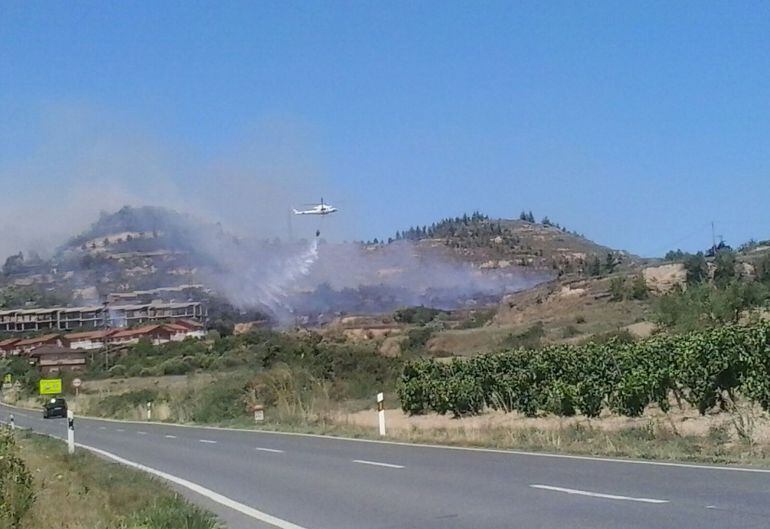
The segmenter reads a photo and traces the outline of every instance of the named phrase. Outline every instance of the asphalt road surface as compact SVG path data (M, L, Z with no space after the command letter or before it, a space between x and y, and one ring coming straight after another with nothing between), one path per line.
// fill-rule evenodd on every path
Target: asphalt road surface
M192 500L218 513L231 529L280 527L284 529L414 529L586 528L595 529L643 528L647 529L770 528L770 471L766 470L610 460L511 452L456 449L306 436L76 418L76 442L124 464L135 465L171 481ZM17 425L59 437L66 437L66 420L56 419L42 420L43 414L0 406L0 417L5 423L12 412Z

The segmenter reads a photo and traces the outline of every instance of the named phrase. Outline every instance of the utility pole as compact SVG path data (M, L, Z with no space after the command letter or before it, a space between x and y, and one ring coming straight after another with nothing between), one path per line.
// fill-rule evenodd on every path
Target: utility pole
M716 243L715 226L714 221L711 222L712 240L712 251L715 255L716 251L716 247L717 249Z

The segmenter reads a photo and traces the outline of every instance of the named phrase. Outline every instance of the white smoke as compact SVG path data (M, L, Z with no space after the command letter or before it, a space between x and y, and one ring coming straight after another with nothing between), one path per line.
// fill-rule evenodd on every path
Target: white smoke
M266 247L266 243L251 243L231 241L217 244L216 257L218 265L214 271L209 273L207 279L216 286L218 291L237 307L245 309L259 308L269 310L277 319L286 320L293 312L293 307L289 304L287 294L295 284L310 273L312 266L318 259L318 239L289 248Z
M318 239L289 243L247 240L221 236L211 240L202 240L198 245L215 265L205 273L204 281L210 284L233 305L241 309L257 309L267 312L279 322L289 323L301 316L313 319L323 315L351 313L385 313L404 306L423 305L446 309L458 308L476 303L494 302L506 294L530 287L548 278L546 274L515 267L504 270L485 271L420 245L405 241L388 245L368 246L355 243L321 244Z
M397 306L425 304L447 308L462 306L474 297L499 295L530 286L544 279L543 275L516 268L496 273L484 272L453 259L451 252L433 252L406 242L370 248L357 244L321 243L313 237L310 241L284 242L292 236L311 235L321 227L322 237L334 242L363 236L355 231L368 223L356 221L355 201L326 177L321 151L300 123L264 122L231 144L235 146L205 156L174 142L160 141L152 135L90 108L45 108L48 118L31 145L23 146L12 160L0 159L0 181L6 186L0 200L0 265L5 256L32 248L44 255L90 225L102 210L112 212L124 205L158 205L189 213L212 224L221 220L235 236L220 230L201 229L192 253L206 262L192 264L204 280L240 309L264 309L283 322L298 314L387 311ZM291 219L290 208L322 197L341 208L341 212L323 220L315 218ZM95 286L94 278L81 282L77 276L71 282L78 289ZM281 236L283 243L264 243L264 239Z

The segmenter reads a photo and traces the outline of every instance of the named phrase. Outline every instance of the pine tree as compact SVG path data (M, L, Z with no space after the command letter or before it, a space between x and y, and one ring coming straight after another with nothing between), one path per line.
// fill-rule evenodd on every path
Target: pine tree
M607 273L613 273L618 263L617 263L615 255L612 253L607 253L605 261L605 269Z
M535 223L535 218L531 210L530 210L527 216L527 221L531 223Z
M594 256L594 257L590 264L589 263L588 272L590 276L597 276L601 275L601 262L598 257L599 256Z

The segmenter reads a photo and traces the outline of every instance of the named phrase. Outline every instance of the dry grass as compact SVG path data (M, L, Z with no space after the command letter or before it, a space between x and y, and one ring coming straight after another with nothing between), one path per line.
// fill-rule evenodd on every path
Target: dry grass
M399 430L389 429L387 439L396 441L471 447L518 450L553 453L668 461L750 465L770 468L770 447L766 444L731 442L733 434L727 428L718 427L703 435L678 433L665 421L649 420L645 423L620 430L604 430L589 422L568 424L556 429L541 429L536 427L514 428L503 426L491 426L470 430L447 428ZM287 424L268 422L260 429L332 435L357 438L380 439L376 429L342 421L320 423L295 421Z
M495 325L477 328L457 330L448 330L437 332L427 343L428 350L433 353L448 352L456 356L466 356L493 352L499 349L505 337L517 330L515 327L503 327Z
M36 501L22 523L21 529L40 529L44 528L71 529L212 529L218 525L212 515L190 504L164 484L139 472L102 460L87 452L80 451L73 456L67 456L63 443L43 436L17 430L21 455L33 476L36 493Z
M599 419L546 417L529 418L514 414L495 413L458 419L435 415L408 417L398 410L387 410L388 439L410 442L537 451L628 458L770 466L770 418L759 410L742 407L735 413L725 413L701 417L689 410L678 413L664 414L653 410L641 419L607 416ZM354 413L339 413L331 420L319 421L311 417L298 417L289 422L269 420L262 428L377 439L377 415L373 409Z
M545 340L555 342L564 341L564 329L574 325L580 332L582 337L614 331L644 320L649 316L650 308L646 301L631 301L613 302L608 299L610 277L584 279L568 283L554 282L508 296L501 303L494 321L501 327L506 327L515 332L520 332L536 322L542 322L546 333Z

